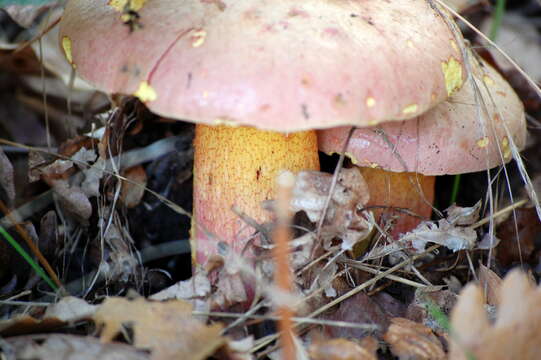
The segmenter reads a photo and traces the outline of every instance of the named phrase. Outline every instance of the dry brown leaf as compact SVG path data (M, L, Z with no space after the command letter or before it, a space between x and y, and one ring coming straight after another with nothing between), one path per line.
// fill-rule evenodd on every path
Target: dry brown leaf
M48 306L45 313L45 318L56 318L62 321L68 322L72 322L90 318L96 310L97 306L89 304L84 300L73 296L69 296L62 299L57 303Z
M390 319L397 315L389 313L388 308L395 308L395 306L386 305L382 306L384 302L379 295L370 296L361 292L343 301L335 312L325 316L326 319L337 321L344 321L361 324L377 325L377 331L369 330L369 329L327 326L323 326L326 336L334 338L353 338L360 339L369 335L375 334L376 336L380 337L390 323ZM385 303L390 303L392 299L385 299Z
M451 320L454 331L451 337L449 360L467 360L470 354L478 360L492 360L515 359L528 360L539 359L539 350L541 346L541 289L532 284L527 275L516 269L506 276L501 285L496 321L492 325L489 321L485 309L483 292L480 286L473 284L467 285L462 292L456 306L452 311Z
M478 274L480 285L483 290L486 297L486 302L490 305L496 306L499 304L498 295L501 286L502 280L498 275L488 268L481 263L479 266Z
M402 360L407 359L425 359L429 360L444 359L445 355L441 344L430 328L422 324L403 318L392 318L390 327L384 336L384 340L391 346L391 352Z
M11 206L15 198L14 173L13 166L8 158L0 147L0 198L3 199L7 206Z
M535 257L536 242L541 229L541 223L538 218L535 208L530 207L519 208L514 211L515 216L511 216L500 224L497 229L498 236L501 240L499 245L496 249L496 256L499 262L504 266L509 266L514 263L526 262Z
M220 334L222 326L218 324L207 326L192 316L192 306L187 302L180 300L175 300L164 302L154 302L141 298L130 300L124 298L110 297L105 300L93 317L97 325L102 326L101 340L108 342L118 335L124 326L130 326L134 334L133 343L138 348L152 350L152 359L184 359L189 360L206 359L227 341Z
M145 169L141 165L132 167L125 170L122 175L132 181L138 184L138 185L128 182L123 182L120 197L120 199L126 207L133 208L137 206L140 202L143 196L145 191L144 186L146 186L147 180Z
M90 319L96 307L87 303L81 299L73 297L65 297L57 303L48 306L42 318L28 315L19 315L7 320L0 321L0 335L5 336L12 336L21 334L36 333L50 331L72 322Z
M104 344L92 337L86 337L71 335L62 335L54 334L52 335L46 335L18 337L4 339L5 343L10 345L14 358L22 360L93 360L97 359L104 360L144 360L149 359L148 354L129 345L116 343Z
M338 235L342 240L342 249L351 250L355 244L369 235L372 229L373 220L370 216L366 218L357 211L358 207L363 207L369 201L369 194L368 187L358 168L342 169L337 179L336 185L328 207L322 232L324 238L331 239ZM298 173L291 202L292 211L304 211L312 222L319 222L322 215L334 175L316 171L303 171Z
M62 209L67 211L71 214L76 216L78 220L85 221L89 219L92 214L92 205L87 197L79 186L75 185L70 185L67 181L61 180L57 180L53 182L52 181L53 189L59 200L62 205Z
M334 339L320 342L316 342L310 346L309 351L310 358L314 360L376 360L377 340L371 337L368 337L362 340L366 343L366 345L343 339Z
M427 309L427 305L432 304L436 306L448 315L456 303L457 295L453 292L449 290L442 290L432 291L420 288L415 291L415 295L413 300L408 307L406 317L411 320L425 325L438 333L440 333L444 331L440 324L432 316Z

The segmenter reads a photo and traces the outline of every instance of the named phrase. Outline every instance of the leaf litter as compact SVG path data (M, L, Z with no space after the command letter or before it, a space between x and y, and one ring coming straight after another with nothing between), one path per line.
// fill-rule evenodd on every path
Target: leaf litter
M373 329L348 341L341 337L331 340L318 338L317 330L342 327L322 323L316 325L297 319L300 336L295 345L311 349L304 355L315 359L376 358L383 353L405 358L444 358L450 342L448 358L465 358L470 352L480 359L501 354L515 354L523 359L531 356L527 344L532 341L539 342L535 337L535 287L522 275L513 272L502 283L490 267L478 266L477 274L489 305L497 308L495 324L484 318L485 298L479 295L479 289L468 285L460 296L452 316L453 331L448 334L429 320L426 304L433 301L448 314L457 296L451 291L432 286L425 276L431 275L431 281L441 285L444 278L419 269L457 269L457 287L471 279L471 264L460 261L460 254L466 251L476 260L482 261L481 250L495 250L499 263L517 263L517 256L505 262L500 254L506 251L494 240L521 242L524 236L509 240L518 224L514 217L500 223L495 237L496 200L492 191L484 208L480 202L472 207L450 206L444 218L424 222L391 244L371 214L363 209L369 195L357 170L339 167L334 176L323 173L299 173L292 209L305 212L306 217L290 244L292 269L297 273L293 295L276 294L272 280L274 264L269 254L274 245L260 231L253 244L259 247L260 260L254 271L242 259L226 251L209 268L197 270L191 279L180 282L153 296L154 302L139 297L123 298L107 297L101 305L91 305L79 299L66 298L57 304L48 306L43 318L38 314L18 320L3 328L12 347L22 358L40 356L69 347L96 354L127 351L126 358L171 358L181 355L186 358L202 358L214 354L229 358L251 358L250 352L261 349L270 336L268 331L254 343L246 334L246 325L263 328L270 325L268 320L246 317L227 330L237 341L226 339L222 333L229 320L212 315L214 310L230 310L241 307L248 297L243 286L246 281L254 282L259 302L250 304L246 314L267 314L272 319L273 303L293 302L305 304L297 307L301 315L318 316L335 306L336 321L376 325L378 339L390 346L390 353L384 349L377 354L377 340L365 334L374 334ZM122 176L112 148L118 144L99 144L99 159L95 150L79 145L76 152L62 158L44 156L42 151L38 152L31 167L35 181L44 181L53 189L62 226L58 233L75 250L82 228L94 223L93 217L100 217L100 232L89 237L84 247L95 264L115 266L123 263L122 253L135 260L124 273L144 275L145 271L130 253L134 247L129 230L116 204L120 201L128 208L145 207L146 173L143 167L126 167ZM139 352L119 343L99 344L91 337L51 335L45 342L9 336L10 326L22 326L21 333L29 334L92 319L102 327L101 340L122 339L147 352ZM511 148L526 186L526 191L539 213L536 192L525 171L516 148L512 143ZM1 185L9 203L15 200L9 160L0 168L9 175ZM84 295L94 294L94 301L116 292L126 296L125 290L111 285L110 289L87 289ZM533 246L518 246L519 262L524 254L535 254L535 240L528 240ZM446 254L449 259L457 252L456 263L446 260L439 266L436 251ZM368 252L361 251L354 263L349 259L361 243L368 247ZM530 215L522 226L536 235L529 224L538 220ZM351 315L364 310L368 318L351 320ZM524 304L524 310L518 311L511 307L512 302ZM64 254L57 268L69 268ZM125 137L125 131L116 129L113 138ZM257 224L258 229L272 229L273 224ZM408 306L397 313L393 302ZM108 277L107 283L116 283L121 276ZM43 307L29 302L27 306L34 311ZM488 233L479 228L487 222L491 222ZM197 339L179 345L178 338ZM464 327L472 318L474 329ZM193 307L206 316L192 314ZM489 215L482 220L478 218L488 210ZM121 187L114 179L124 180ZM180 210L177 205L169 203L170 207ZM519 326L517 333L508 330ZM390 296L394 301L384 302Z

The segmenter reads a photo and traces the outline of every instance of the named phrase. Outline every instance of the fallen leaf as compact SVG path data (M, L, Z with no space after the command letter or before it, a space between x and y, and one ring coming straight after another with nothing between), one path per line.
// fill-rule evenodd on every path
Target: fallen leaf
M499 302L496 319L494 323L489 322L486 310L482 288L475 284L469 284L463 290L451 315L451 321L454 331L451 337L449 360L465 360L473 357L477 360L489 360L517 359L528 360L539 359L539 350L541 346L541 288L535 286L525 274L519 270L513 270L504 278L499 295Z
M49 305L42 317L35 317L27 314L15 316L11 319L0 321L0 335L5 336L11 336L23 334L44 332L53 330L72 322L90 319L96 308L96 307L87 303L81 299L73 297L64 297L57 303Z
M450 223L445 219L441 219L437 223L431 222L423 222L417 226L414 230L405 234L400 238L400 242L412 245L413 249L419 252L424 251L425 247L428 242L435 243L445 246L451 250L456 251L473 248L477 239L477 234L472 228L466 227L456 226Z
M144 186L146 186L147 180L145 169L141 165L129 168L123 171L122 175L137 184L129 182L123 181L121 190L120 199L124 205L128 208L133 208L137 206L140 202L144 194L145 190Z
M124 298L110 297L105 300L93 316L94 321L102 328L100 339L105 342L109 342L117 336L125 326L129 326L133 332L133 342L136 347L142 349L150 349L152 353L151 359L171 359L202 360L213 354L226 340L220 335L222 327L219 323L208 326L192 316L192 305L182 300L173 300L165 302L155 302L140 298L133 300L128 300Z
M138 350L131 346L125 344L115 343L104 344L92 337L86 337L62 334L31 336L9 338L3 339L3 342L10 345L11 349L14 353L14 358L21 360L93 360L97 359L104 360L146 360L150 358L146 352Z
M313 360L377 360L376 352L378 344L374 338L370 337L367 337L362 340L366 343L366 346L355 342L344 339L335 339L323 341L317 341L310 346L309 351L310 358ZM368 344L368 342L372 342L372 344Z
M498 294L500 290L501 286L502 280L498 275L488 268L482 264L479 264L478 275L480 285L484 292L486 297L486 302L490 305L498 306L499 302L499 298Z
M431 305L435 306L441 310L445 314L449 314L456 303L457 295L453 292L449 290L439 290L433 291L420 288L415 291L414 299L408 307L406 317L411 320L425 325L438 333L444 332L446 330L442 328L440 323L435 319L433 317L428 310L428 306Z
M88 198L79 186L75 185L70 185L66 180L56 180L52 181L53 189L58 198L62 204L62 208L67 211L76 216L79 220L84 221L88 220L92 214L92 206Z
M340 237L342 241L342 249L351 250L356 243L368 237L371 232L374 221L373 217L366 213L359 213L357 209L366 205L369 199L368 187L358 168L343 168L340 173L328 206L322 232L324 238L328 241L335 237ZM304 211L312 222L320 221L331 186L333 178L332 174L315 171L302 171L297 174L291 205L293 211Z
M9 207L12 205L15 198L14 173L13 166L8 158L0 147L0 198L3 199L7 206Z
M500 242L496 250L496 257L501 264L505 266L509 266L514 263L528 261L534 252L535 248L535 242L541 232L541 223L538 218L535 208L520 208L515 210L516 217L511 216L497 227L497 232Z
M390 327L384 336L384 340L390 345L392 353L397 356L402 360L412 359L421 360L431 360L444 359L445 355L441 343L434 334L431 329L422 324L403 318L392 318Z
M479 220L479 214L481 207L481 201L479 201L472 207L461 207L454 205L454 204L447 209L445 211L447 215L446 219L450 224L455 225L460 225L462 226L467 225L471 225Z
M73 296L63 297L58 303L49 305L46 310L45 314L45 318L56 318L65 322L72 322L90 318L96 310L97 306L89 304L84 300Z

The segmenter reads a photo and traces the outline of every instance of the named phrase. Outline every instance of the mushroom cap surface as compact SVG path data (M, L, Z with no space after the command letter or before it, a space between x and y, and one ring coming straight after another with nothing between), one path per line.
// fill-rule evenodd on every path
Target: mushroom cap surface
M414 117L441 102L461 87L465 79L462 56L456 42L462 40L453 23L443 12L437 11L425 0L392 1L280 0L139 0L128 3L124 0L70 0L67 5L61 24L60 39L68 59L77 70L80 76L105 92L137 95L153 111L163 116L208 124L229 124L254 126L259 128L284 132L349 125L364 126ZM129 6L136 10L139 17L132 32L126 23Z
M355 130L346 153L358 166L369 166L397 172L410 171L430 175L458 174L478 171L491 168L507 162L512 158L511 140L520 151L525 145L527 132L523 105L513 89L499 73L483 61L481 62L470 53L472 76L456 94L426 113L413 119ZM340 127L318 132L318 141L320 150L329 153L341 151L350 127ZM479 90L476 97L472 80Z

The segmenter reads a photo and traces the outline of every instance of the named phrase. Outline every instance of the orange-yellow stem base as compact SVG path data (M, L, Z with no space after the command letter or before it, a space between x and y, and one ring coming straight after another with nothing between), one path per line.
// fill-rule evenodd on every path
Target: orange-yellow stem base
M383 206L384 208L374 210L377 219L381 219L385 220L391 216L399 216L393 228L389 232L392 237L396 239L401 234L412 230L423 220L417 217L408 215L404 212L394 210L393 208L407 209L423 218L430 218L432 210L431 205L434 200L434 191L435 177L410 172L398 173L386 171L375 168L361 168L361 172L367 183L370 190L370 200L367 206Z
M233 205L259 223L271 220L271 213L261 208L262 201L274 198L277 174L283 170L289 170L295 173L301 170L319 170L316 133L312 131L287 134L258 130L253 128L197 125L194 142L194 196L192 230L191 236L193 261L198 264L204 264L209 256L218 253L217 247L219 240L229 244L231 250L241 253L254 230L243 222L231 209ZM250 256L249 252L244 255Z

